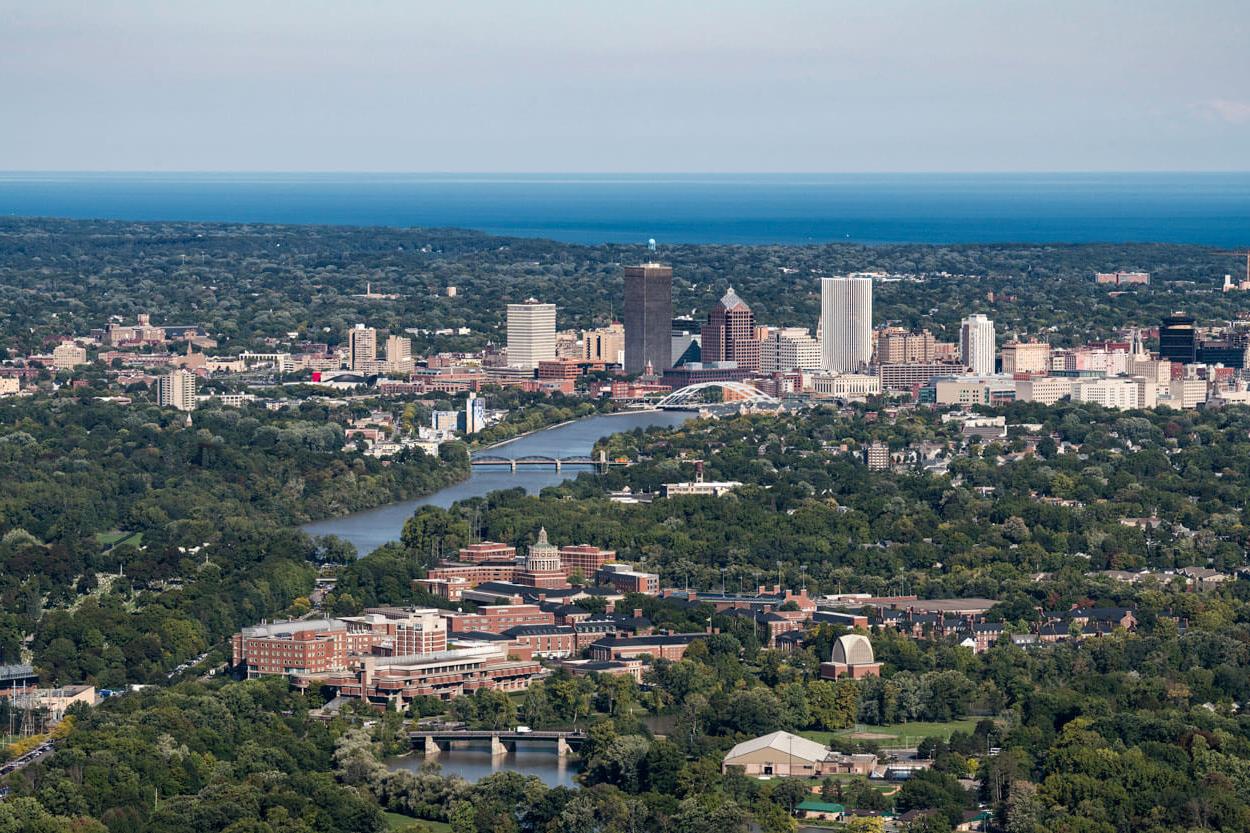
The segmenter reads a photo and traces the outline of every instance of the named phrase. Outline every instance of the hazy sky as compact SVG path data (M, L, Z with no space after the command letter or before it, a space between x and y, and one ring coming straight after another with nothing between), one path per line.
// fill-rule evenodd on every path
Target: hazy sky
M210 0L0 0L0 170L604 171L1225 170L1250 168L1250 0L1065 0L957 2L938 0L448 0Z

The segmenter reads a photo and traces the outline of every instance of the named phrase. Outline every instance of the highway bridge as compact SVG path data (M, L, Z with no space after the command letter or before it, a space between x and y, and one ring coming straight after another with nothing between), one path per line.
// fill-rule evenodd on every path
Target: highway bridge
M422 748L427 755L435 755L458 744L476 744L489 743L493 755L503 755L514 749L518 743L533 744L554 744L557 754L563 757L584 744L587 738L586 733L581 731L525 731L503 730L446 730L438 731L426 730L409 733L413 749Z

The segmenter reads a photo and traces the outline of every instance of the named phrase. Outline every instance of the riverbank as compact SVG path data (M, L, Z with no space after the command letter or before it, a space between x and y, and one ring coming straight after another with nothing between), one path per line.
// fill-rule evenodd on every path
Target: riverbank
M471 472L468 478L421 498L397 502L360 512L303 525L302 529L313 535L334 535L353 544L362 556L391 541L399 540L404 525L419 506L429 505L447 508L458 501L481 496L503 489L521 488L533 493L577 476L584 468L567 466L558 471L551 467L519 467L514 473L506 467L480 468ZM676 427L693 416L684 412L646 411L625 411L608 414L595 414L539 429L496 443L491 446L507 445L514 456L535 456L558 457L590 454L597 440L612 434L659 426Z

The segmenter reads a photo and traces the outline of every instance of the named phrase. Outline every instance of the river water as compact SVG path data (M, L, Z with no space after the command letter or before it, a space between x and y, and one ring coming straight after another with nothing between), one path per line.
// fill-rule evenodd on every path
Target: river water
M555 752L545 749L546 744L531 749L524 746L503 756L493 756L485 745L480 748L458 748L442 752L428 759L422 752L385 759L384 763L391 770L419 770L427 760L436 761L445 775L457 775L470 782L476 782L498 771L515 771L525 775L538 777L549 787L563 786L572 787L577 785L573 777L580 771L580 761L575 757L560 758Z
M334 535L353 544L361 556L386 543L399 540L404 524L418 506L429 505L446 508L457 501L519 486L532 493L575 477L587 467L565 467L560 473L549 467L519 467L515 473L504 467L474 468L469 478L419 499L404 501L303 525L302 529L312 535ZM595 415L514 439L476 453L515 457L534 455L564 457L590 454L595 442L607 435L655 426L674 427L694 416L688 412L658 411L640 411L606 415Z

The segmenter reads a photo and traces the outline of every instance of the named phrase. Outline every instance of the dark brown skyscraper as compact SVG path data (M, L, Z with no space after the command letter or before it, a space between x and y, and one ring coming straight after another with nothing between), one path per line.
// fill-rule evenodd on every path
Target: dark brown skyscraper
M759 343L756 338L754 314L746 303L730 288L708 314L708 323L702 327L701 352L702 362L735 361L741 369L756 371L760 368Z
M672 268L655 262L641 265L625 267L625 288L624 327L625 331L624 368L628 373L641 373L649 363L655 373L661 373L671 365Z

